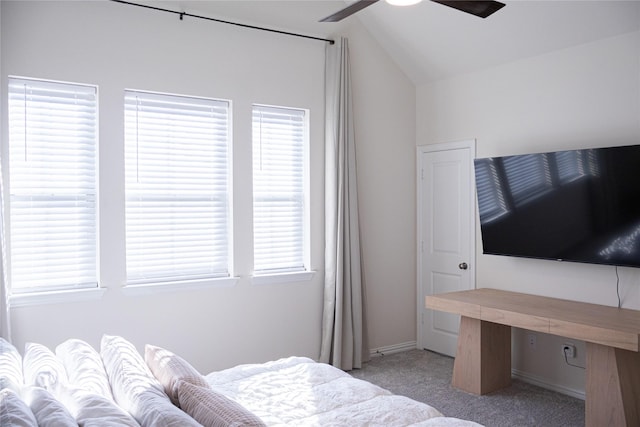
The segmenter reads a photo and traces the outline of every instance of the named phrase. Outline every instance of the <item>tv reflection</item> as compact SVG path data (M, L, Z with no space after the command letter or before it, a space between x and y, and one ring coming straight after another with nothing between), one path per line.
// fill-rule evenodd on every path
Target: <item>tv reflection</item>
M640 266L640 146L626 146L485 158L475 160L476 184L484 253L594 263Z
M603 259L612 260L625 257L626 258L633 258L637 259L640 254L640 221L627 231L622 233L616 237L605 247L598 253Z

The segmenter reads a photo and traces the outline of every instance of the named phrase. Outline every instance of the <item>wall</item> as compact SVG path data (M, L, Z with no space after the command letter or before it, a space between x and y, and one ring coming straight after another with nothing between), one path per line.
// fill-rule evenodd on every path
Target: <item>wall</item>
M366 285L370 347L375 353L416 347L416 267L415 134L415 86L388 57L371 36L355 22L348 34L351 53L357 159L361 238L364 258L364 277Z
M2 1L2 86L6 87L8 75L12 75L93 84L98 85L99 97L100 224L99 249L101 254L100 285L108 290L100 300L68 302L12 308L12 330L15 343L20 349L26 341L36 341L52 347L69 337L82 338L97 346L103 333L124 335L140 349L148 342L174 349L203 371L245 362L260 361L295 354L317 357L319 353L322 294L324 204L323 200L324 62L325 43L254 31L187 18L183 22L175 15L108 2L6 2ZM235 287L134 295L124 294L125 272L124 243L123 102L125 89L137 89L231 100L233 109L234 271L240 280ZM318 271L310 282L252 285L250 279L252 264L251 215L251 103L279 105L310 109L311 133L311 269Z
M6 291L0 288L0 335L4 337L9 337L9 315L6 302ZM2 68L2 35L0 30L0 71ZM0 99L3 99L4 86L0 85ZM0 103L0 117L2 117L3 112L4 108L3 103ZM4 276L4 266L0 264L0 270ZM2 20L2 9L0 6L0 23Z
M33 2L1 1L2 89L11 75L94 84L99 86L100 132L100 284L108 290L100 300L68 302L11 308L13 340L19 349L29 340L53 347L68 337L83 338L96 347L103 333L124 335L140 349L148 342L176 350L203 372L247 362L258 362L294 354L316 358L319 354L324 256L323 132L324 128L324 43L200 21L109 2ZM124 239L123 116L123 90L127 88L228 99L233 103L234 266L240 282L233 288L217 288L133 296L122 292L125 279ZM415 175L414 171L415 111L415 88L355 19L347 34L351 45L362 238L371 349L415 345ZM251 285L250 172L250 109L253 102L311 109L311 268L317 272L310 282Z
M418 87L417 92L417 144L427 144L473 138L477 138L477 157L483 157L604 146L640 144L640 33L636 32L575 47ZM615 267L577 264L483 255L478 225L476 268L477 287L489 287L608 305L617 306ZM534 352L526 344L526 333L517 330L514 334L513 368L525 379L580 396L584 389L584 370L566 366L560 348L564 339L537 334L537 347ZM640 269L619 268L621 300L624 308L640 309ZM574 362L584 366L584 343L578 343L578 357Z

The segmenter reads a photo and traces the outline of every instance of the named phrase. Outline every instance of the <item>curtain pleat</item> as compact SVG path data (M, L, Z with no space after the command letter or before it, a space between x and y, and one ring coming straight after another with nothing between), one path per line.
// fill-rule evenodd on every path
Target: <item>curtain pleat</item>
M2 168L0 164L0 336L4 338L8 341L11 341L10 312L8 282L6 279L6 256L4 220L4 180L2 176Z
M355 140L353 122L350 68L347 38L341 38L332 45L328 45L326 53L326 73L325 186L325 264L324 297L321 350L320 360L344 370L359 369L369 356L366 327L364 280L362 275L357 196Z

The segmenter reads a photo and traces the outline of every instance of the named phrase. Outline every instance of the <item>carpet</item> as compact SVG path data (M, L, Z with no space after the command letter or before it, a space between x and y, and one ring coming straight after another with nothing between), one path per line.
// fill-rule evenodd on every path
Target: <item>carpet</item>
M447 416L471 420L489 427L584 427L585 401L513 379L510 387L485 395L479 396L455 389L450 385L453 368L453 358L428 351L416 349L373 358L360 369L348 372L354 377L365 380L380 386L396 394L403 395L431 405Z

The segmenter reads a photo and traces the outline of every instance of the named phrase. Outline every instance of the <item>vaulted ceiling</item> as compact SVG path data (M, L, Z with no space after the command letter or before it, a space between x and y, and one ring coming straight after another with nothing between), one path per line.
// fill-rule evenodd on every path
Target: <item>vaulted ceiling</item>
M359 20L415 84L421 84L459 74L473 71L633 31L640 31L640 0L570 0L566 1L554 0L502 0L506 6L485 20L427 0L413 6L399 7L380 1L338 23L320 23L319 20L347 6L351 1L315 0L246 0L224 1L215 0L155 1L152 4L186 12L320 37L329 37L342 31L355 20Z

